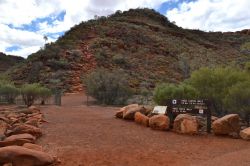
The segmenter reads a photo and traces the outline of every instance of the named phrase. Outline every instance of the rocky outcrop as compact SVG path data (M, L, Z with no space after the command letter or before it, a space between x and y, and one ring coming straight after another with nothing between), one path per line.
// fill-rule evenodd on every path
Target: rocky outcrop
M249 127L245 129L241 131L240 132L240 137L245 140L250 140L250 127Z
M0 148L0 164L11 163L15 166L45 166L53 163L54 162L54 158L48 154L45 153L40 151L34 150L29 149L21 146L10 146L6 147Z
M149 125L152 129L161 130L168 130L170 126L170 120L167 116L163 115L156 115L152 116L149 120Z
M197 121L196 117L186 114L180 114L175 118L173 126L173 130L178 133L187 134L196 134L198 133L199 125L198 121Z
M135 117L135 122L144 126L148 127L149 125L149 117L148 117L145 115L139 112L136 112L135 115L134 119Z
M212 124L213 133L216 135L233 135L238 134L240 130L240 126L239 121L240 123L240 118L238 114L231 114L227 115L214 121Z

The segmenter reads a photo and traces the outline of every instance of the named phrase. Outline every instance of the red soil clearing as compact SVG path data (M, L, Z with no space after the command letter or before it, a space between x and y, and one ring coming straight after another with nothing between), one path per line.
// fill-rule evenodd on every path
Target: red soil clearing
M49 123L43 125L44 136L39 140L38 144L41 144L48 153L58 156L61 161L61 166L180 166L195 165L199 166L203 165L222 166L250 166L250 142L239 139L233 139L225 137L218 137L211 135L199 135L195 136L181 135L171 132L155 131L136 124L132 122L125 121L114 118L114 113L120 108L95 106L87 106L82 102L86 99L84 95L68 95L63 98L62 107L52 106L48 106L41 108L44 114Z

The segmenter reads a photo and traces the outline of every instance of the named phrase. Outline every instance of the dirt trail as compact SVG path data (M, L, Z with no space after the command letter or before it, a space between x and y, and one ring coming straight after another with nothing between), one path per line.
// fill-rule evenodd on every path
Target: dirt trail
M210 165L215 166L220 165L231 166L250 166L250 142L245 141L238 139L234 139L222 137L216 137L211 135L195 136L180 135L172 132L166 132L156 131L137 125L133 122L129 122L114 118L114 113L118 108L111 107L89 106L83 105L83 101L86 99L85 96L79 94L77 95L68 95L63 98L63 107L51 106L42 107L42 109L49 123L43 125L44 136L40 139L38 143L44 146L46 152L57 155L61 160L61 166L163 166Z

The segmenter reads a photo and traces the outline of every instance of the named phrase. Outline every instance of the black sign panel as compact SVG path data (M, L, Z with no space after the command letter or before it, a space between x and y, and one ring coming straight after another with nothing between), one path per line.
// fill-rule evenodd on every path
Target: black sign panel
M189 114L202 115L200 116L206 115L207 119L207 132L210 132L211 130L211 112L209 108L209 101L207 100L199 100L201 99L195 100L190 100L184 99L180 100L174 99L168 101L168 106L167 113L173 123L174 117L175 117L179 114Z

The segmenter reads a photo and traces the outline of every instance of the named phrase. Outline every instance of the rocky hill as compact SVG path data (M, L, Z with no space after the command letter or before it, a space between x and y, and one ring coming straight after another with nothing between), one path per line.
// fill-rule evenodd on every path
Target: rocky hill
M241 46L250 41L249 30L235 33L205 32L198 30L191 30L183 29L170 22L166 17L150 9L133 9L123 12L118 11L114 14L107 17L99 17L94 20L83 22L73 27L68 31L54 43L46 44L45 48L29 56L25 64L18 68L13 69L10 75L17 84L21 84L25 82L40 82L51 87L56 85L70 92L82 91L81 81L88 73L99 67L103 67L109 69L123 69L129 76L130 87L139 88L143 83L147 83L152 89L158 82L178 82L188 77L191 71L195 70L203 66L210 66L232 64L242 65L246 61L250 60L249 55L242 52Z
M16 56L9 55L3 54L5 53L0 52L0 73L2 73L9 69L17 64L24 62L24 58Z

